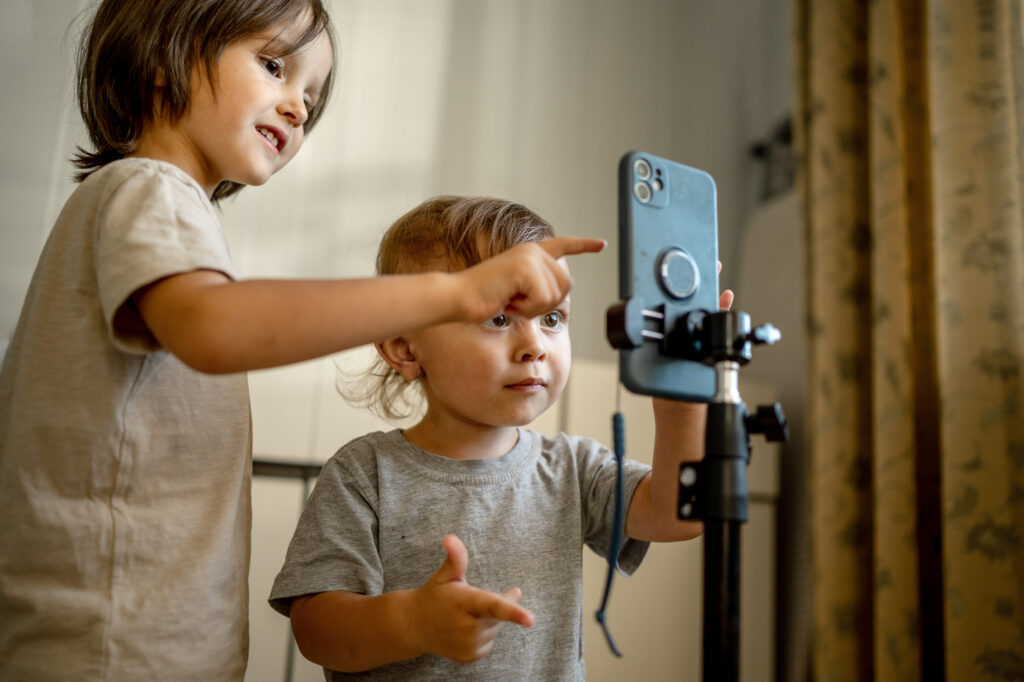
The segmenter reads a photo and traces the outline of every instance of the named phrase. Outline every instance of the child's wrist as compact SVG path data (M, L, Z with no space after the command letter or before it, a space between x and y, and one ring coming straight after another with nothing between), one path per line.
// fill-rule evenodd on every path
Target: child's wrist
M486 287L488 282L480 280L472 267L453 273L440 273L449 279L447 285L451 287L448 300L454 304L454 310L451 320L462 322L480 322L500 312L501 310L485 309L485 294L481 292L481 287Z
M410 659L430 652L421 634L421 622L419 616L419 608L417 602L417 590L413 589L391 591L393 609L397 631L403 648L410 654Z
M706 403L699 403L663 398L653 398L652 401L653 408L656 416L660 414L671 414L675 416L703 416L706 410Z
M398 274L394 276L403 281L404 288L399 290L403 305L409 305L424 314L416 326L429 326L440 323L458 320L464 305L458 294L460 287L454 276L459 273L449 273L437 271L424 271L426 272Z

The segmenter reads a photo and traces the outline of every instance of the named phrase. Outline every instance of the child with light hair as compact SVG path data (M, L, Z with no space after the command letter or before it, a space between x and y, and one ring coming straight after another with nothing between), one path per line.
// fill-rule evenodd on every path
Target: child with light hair
M376 342L380 360L364 395L383 415L402 416L421 394L426 410L412 428L368 434L345 445L326 464L305 507L269 599L272 606L290 618L300 652L323 667L328 679L407 680L411 679L574 680L585 678L583 651L582 556L584 545L605 556L612 538L617 467L612 451L592 439L562 434L551 439L524 427L550 407L564 390L570 369L569 296L535 316L507 309L482 322L447 322ZM553 237L552 226L524 206L500 199L442 196L427 201L400 218L382 239L377 264L379 273L458 272L525 243L536 243ZM651 541L684 541L700 534L702 524L679 521L675 511L679 462L702 458L706 406L657 399L653 468L634 461L624 461L624 488L628 505L624 541L616 558L619 571L629 575L638 567Z

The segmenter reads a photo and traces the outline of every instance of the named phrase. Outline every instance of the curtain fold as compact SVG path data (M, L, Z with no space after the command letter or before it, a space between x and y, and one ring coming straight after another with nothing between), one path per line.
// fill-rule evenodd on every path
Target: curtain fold
M1024 148L1024 28L1019 1L1005 0L795 0L799 109L797 128L807 245L809 359L808 436L811 452L814 631L813 668L815 680L1024 680L1024 423L1024 204L1022 200Z

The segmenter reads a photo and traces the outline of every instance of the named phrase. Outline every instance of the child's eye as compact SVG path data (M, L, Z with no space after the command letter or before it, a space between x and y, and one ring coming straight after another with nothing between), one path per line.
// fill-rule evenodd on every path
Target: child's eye
M488 328L501 329L508 327L510 323L508 316L501 314L482 324Z
M269 58L261 58L264 67L269 74L276 77L280 77L283 69L283 66L280 60Z
M557 329L565 322L565 318L564 314L558 311L553 311L543 315L542 322L543 326L552 329Z

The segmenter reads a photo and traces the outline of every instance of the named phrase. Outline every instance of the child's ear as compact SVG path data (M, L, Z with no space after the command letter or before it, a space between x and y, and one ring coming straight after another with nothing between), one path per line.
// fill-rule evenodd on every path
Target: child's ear
M422 370L407 340L403 337L396 337L374 345L383 359L407 381L414 380L422 374Z

